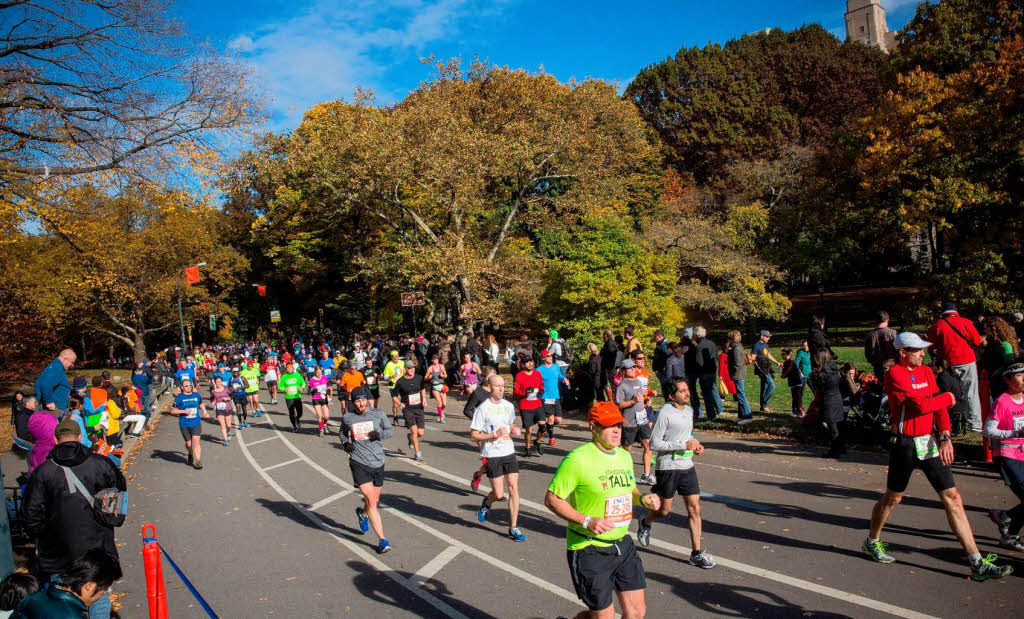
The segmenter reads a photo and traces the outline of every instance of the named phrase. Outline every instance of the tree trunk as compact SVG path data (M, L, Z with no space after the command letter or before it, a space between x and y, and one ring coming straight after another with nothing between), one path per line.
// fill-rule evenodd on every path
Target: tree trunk
M134 360L136 364L141 363L146 357L145 343L140 330L135 333L133 349L134 353Z

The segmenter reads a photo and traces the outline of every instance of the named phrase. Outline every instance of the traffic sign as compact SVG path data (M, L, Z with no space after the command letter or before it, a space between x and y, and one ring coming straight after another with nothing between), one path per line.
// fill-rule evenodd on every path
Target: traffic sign
M217 327L216 319L216 315L214 314L210 314L209 319L210 330L215 331Z
M271 323L277 323L281 322L281 316L279 310L270 310L270 317Z

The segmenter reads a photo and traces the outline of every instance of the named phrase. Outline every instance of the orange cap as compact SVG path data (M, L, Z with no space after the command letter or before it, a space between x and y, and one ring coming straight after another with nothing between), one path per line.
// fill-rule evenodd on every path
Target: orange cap
M589 412L588 418L591 423L595 423L605 427L613 426L621 423L625 423L626 421L618 407L613 402L596 402L592 407Z

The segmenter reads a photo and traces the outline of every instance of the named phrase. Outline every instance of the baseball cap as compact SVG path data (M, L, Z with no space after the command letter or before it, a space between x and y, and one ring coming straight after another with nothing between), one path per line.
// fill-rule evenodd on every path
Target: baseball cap
M369 390L364 387L359 387L353 388L351 395L351 399L354 401L358 399L370 399Z
M553 356L549 349L545 349L541 351L541 357Z
M636 363L632 360L631 359L627 359L622 361L621 366L624 369L634 368L636 367Z
M945 314L954 312L958 311L956 306L953 302L947 301L942 304L941 310L941 314Z
M615 404L610 402L596 402L589 411L588 418L589 422L607 427L626 422L625 418L622 416L621 412Z
M766 330L761 330L760 332L760 336L765 337L772 337L772 335L770 331Z
M413 368L417 367L417 363L415 360L409 359L404 362L404 366L407 370L409 368Z
M553 329L549 331L549 335L551 339L556 340L558 339L559 335L557 331Z
M903 332L896 337L893 343L896 349L901 349L905 348L910 349L923 349L932 346L932 344L924 340L914 332Z
M81 428L75 420L69 416L66 416L56 427L54 433L55 438L60 438L63 436L81 436Z

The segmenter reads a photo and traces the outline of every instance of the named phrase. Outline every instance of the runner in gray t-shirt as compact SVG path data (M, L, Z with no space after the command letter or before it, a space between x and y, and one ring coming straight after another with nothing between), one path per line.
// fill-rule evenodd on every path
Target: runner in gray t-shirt
M647 388L637 376L637 365L632 359L627 359L622 362L621 367L625 373L616 390L615 401L626 420L621 432L621 447L629 452L632 445L639 442L644 448L646 454L649 449L649 441L651 434L651 421L648 417L645 402L647 394ZM646 455L643 463L644 473L637 478L637 483L653 484L655 479L650 473L650 455Z
M392 425L383 411L375 408L368 408L369 390L362 386L353 389L351 395L354 411L343 415L340 436L344 450L350 454L350 466L354 482L364 496L364 507L355 508L361 532L366 533L371 526L379 538L378 553L382 554L390 550L390 543L384 536L379 512L377 507L383 484L385 455L381 442L393 436L394 432Z

